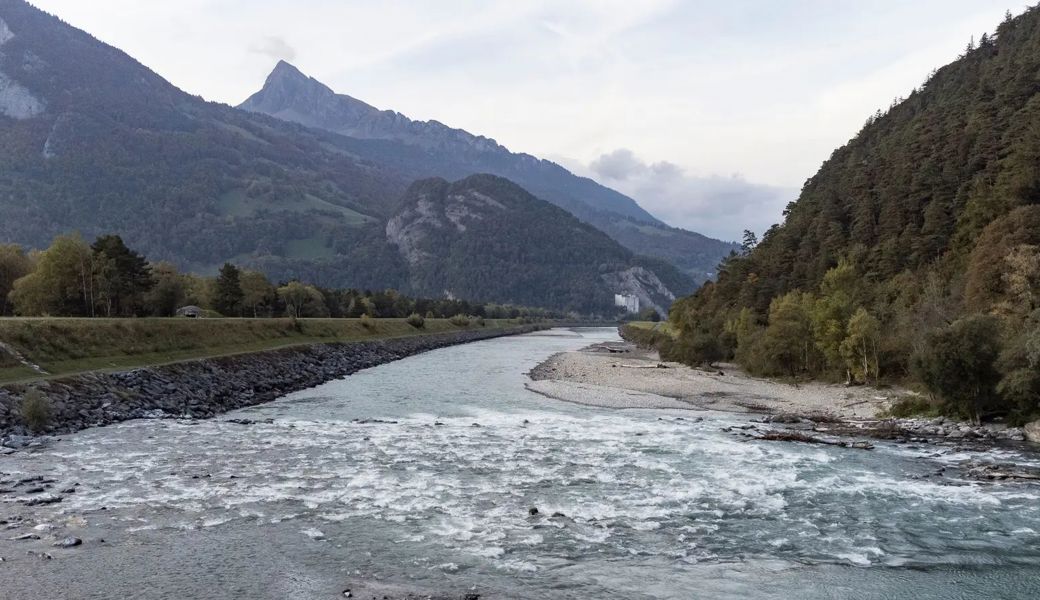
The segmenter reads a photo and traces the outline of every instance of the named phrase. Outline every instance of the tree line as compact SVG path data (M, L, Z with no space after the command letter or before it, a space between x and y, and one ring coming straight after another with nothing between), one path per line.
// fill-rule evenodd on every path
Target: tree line
M427 299L407 297L392 289L378 291L322 287L295 280L273 283L265 274L226 263L213 278L183 272L169 262L151 263L141 254L128 247L118 235L101 235L90 245L77 234L57 236L46 250L30 251L14 244L0 245L0 316L127 317L172 317L181 307L196 306L216 316L264 318L285 316L299 318L404 318L414 314L430 318L448 318L459 315L493 318L556 318L559 314L542 309L450 299Z
M1040 415L1040 91L1035 74L1040 71L1040 12L1034 7L1015 19L1009 15L995 33L969 45L961 59L938 70L909 97L874 115L854 139L835 151L784 212L785 223L773 227L760 239L746 235L743 248L722 263L717 280L674 305L670 317L681 335L667 351L691 364L733 358L752 373L770 376L809 377L864 383L902 382L924 393L914 408L976 419L1001 416L1020 422Z

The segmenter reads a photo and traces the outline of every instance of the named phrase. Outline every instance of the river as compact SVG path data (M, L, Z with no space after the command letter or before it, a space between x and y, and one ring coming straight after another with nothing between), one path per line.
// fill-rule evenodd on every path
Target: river
M610 598L859 598L1037 598L1040 592L1040 485L966 482L949 473L973 453L881 443L872 451L747 440L721 429L748 421L746 416L689 412L613 411L558 403L525 390L526 372L551 354L617 338L613 329L561 330L481 342L429 352L210 421L135 421L66 436L43 451L0 457L0 471L10 476L41 475L77 489L60 504L30 508L8 501L0 505L0 518L25 517L0 540L0 599L13 600L44 598L342 598L345 589L403 597L410 591L455 597L477 592L483 599ZM77 535L85 544L67 551L50 547L52 536ZM1035 461L1015 450L1001 450L1001 460ZM12 541L35 525L43 540Z

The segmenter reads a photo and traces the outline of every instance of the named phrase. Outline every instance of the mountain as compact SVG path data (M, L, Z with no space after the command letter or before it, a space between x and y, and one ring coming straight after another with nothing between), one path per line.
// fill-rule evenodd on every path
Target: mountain
M832 154L788 208L785 223L770 230L752 253L726 262L717 281L679 303L673 313L693 348L710 349L710 340L722 340L721 354L733 354L760 373L849 373L863 380L867 370L918 381L937 397L949 399L957 389L972 390L980 403L999 396L1040 408L1040 207L1040 12L1034 7L1016 19L1009 15L993 36L985 35L954 62L934 72L920 89L870 118L856 137ZM973 383L939 389L962 375L978 377ZM961 349L974 353L958 364L951 357ZM1004 376L999 393L992 388L994 373ZM993 347L1000 347L1000 363L992 365ZM853 359L873 347L865 364Z
M0 239L43 248L53 236L76 228L86 236L116 231L145 254L205 271L227 259L266 253L294 255L293 241L347 237L368 224L377 226L410 181L387 166L360 159L337 137L205 101L184 93L120 51L106 45L19 0L0 0L0 189Z
M613 294L620 292L639 296L642 304L663 311L675 298L667 286L629 251L603 233L561 209L539 199L505 178L489 175L478 175L453 183L438 178L414 182L386 226L387 236L409 265L411 289L430 297L446 295L468 298L510 298L521 304L558 306L586 312L613 312ZM656 270L667 271L666 265Z
M550 201L605 232L633 251L663 259L681 268L700 282L713 274L718 262L735 249L735 245L711 239L699 234L666 226L643 209L632 199L587 178L576 176L557 164L525 154L513 153L493 140L433 121L415 121L395 111L380 110L350 96L338 94L322 83L302 73L295 67L281 60L271 73L262 89L244 102L240 108L359 139L392 142L407 146L409 151L381 155L381 159L417 178L433 176L454 179L477 173L490 173L510 179L540 198Z
M124 53L19 0L0 0L0 240L42 249L56 235L76 230L89 239L104 233L120 234L130 246L155 260L167 260L195 272L212 273L225 261L262 269L274 279L300 278L319 285L378 289L392 286L408 292L412 281L423 280L387 236L387 221L394 216L416 174L395 162L418 148L393 140L357 139L206 101L183 92ZM633 257L619 246L608 254L631 266L638 262L674 287L660 298L692 290L694 282L668 265ZM588 289L588 298L552 304L567 295L544 285L534 302L550 308L581 309L603 306L602 286ZM482 301L517 302L505 269L496 285L484 282ZM531 207L509 213L518 231L531 229L526 220L542 213ZM580 242L602 247L602 241L585 236L559 247L573 251ZM476 264L481 257L456 255L457 259ZM627 282L618 280L615 291L627 291Z

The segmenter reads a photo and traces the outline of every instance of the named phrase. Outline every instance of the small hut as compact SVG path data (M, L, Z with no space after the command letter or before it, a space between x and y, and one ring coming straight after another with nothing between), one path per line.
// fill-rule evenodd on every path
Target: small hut
M204 310L196 306L186 306L176 310L176 316L179 317L191 318L195 319L204 317Z

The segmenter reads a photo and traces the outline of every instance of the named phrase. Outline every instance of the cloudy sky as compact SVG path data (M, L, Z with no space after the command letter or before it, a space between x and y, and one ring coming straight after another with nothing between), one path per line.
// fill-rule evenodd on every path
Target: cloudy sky
M971 37L994 29L1008 9L1021 12L1023 0L556 0L176 0L31 0L34 4L124 50L183 89L213 100L237 104L257 90L277 59L284 58L339 91L419 119L434 119L494 138L514 150L550 158L635 197L644 207L672 224L734 240L745 227L761 231L780 219L781 210L833 150L854 135L868 115L920 84L931 70L956 58Z

